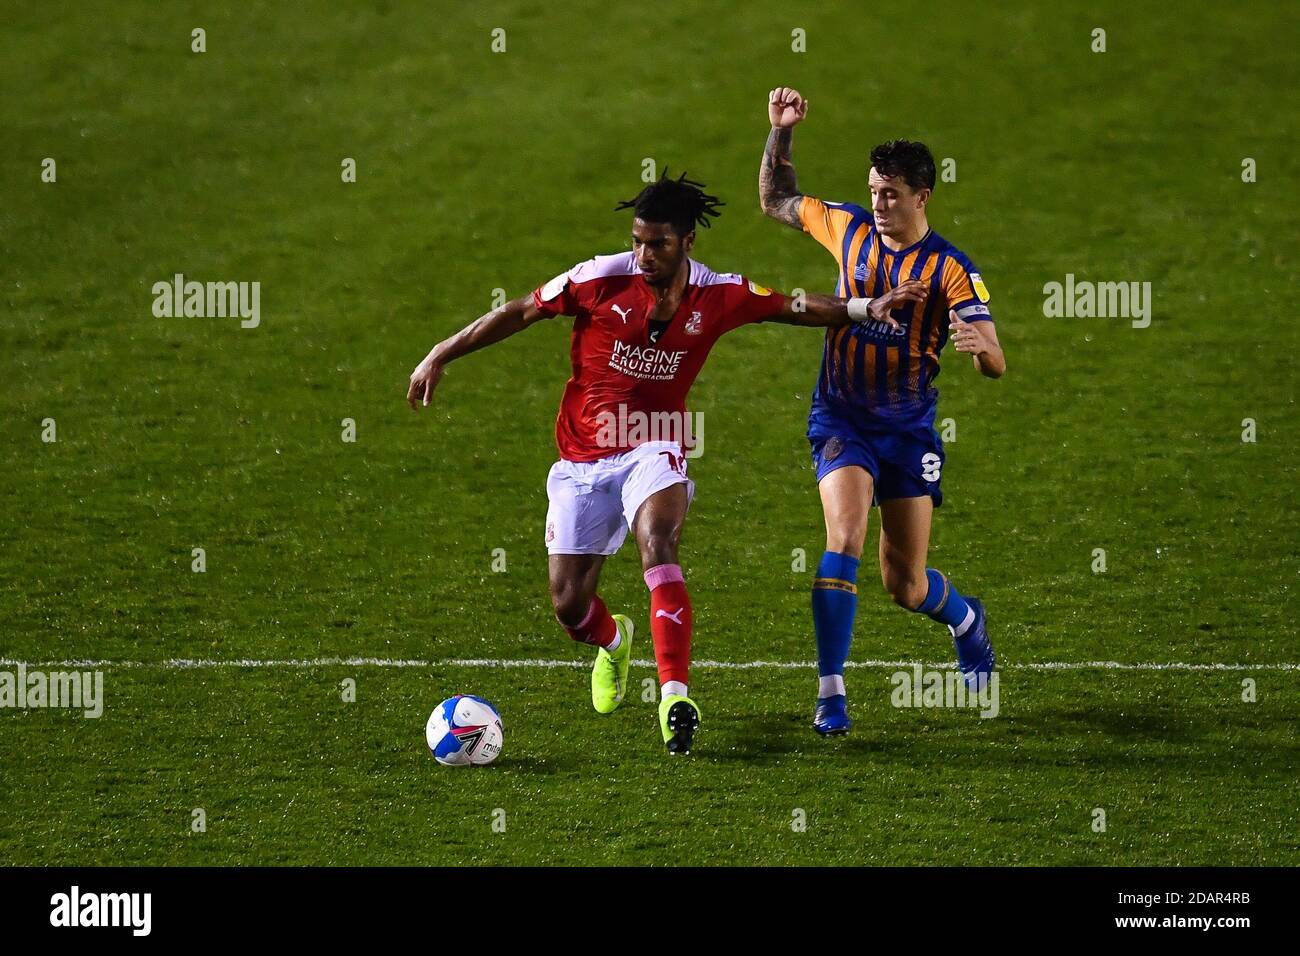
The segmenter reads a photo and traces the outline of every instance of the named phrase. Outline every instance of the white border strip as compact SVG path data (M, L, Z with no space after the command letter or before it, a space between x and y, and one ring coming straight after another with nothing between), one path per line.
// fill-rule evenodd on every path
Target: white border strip
M29 661L0 657L0 667L15 667L21 664L26 668L186 670L191 669L248 668L272 668L361 667L434 669L444 667L489 668L589 668L591 661L547 659L459 659L425 660L360 657L268 660L250 659L168 659L155 661L78 659L55 661ZM1219 671L1300 671L1300 663L1217 663L1082 661L1030 661L1001 664L1000 669L1043 671L1065 671L1088 670L1214 672ZM701 660L690 663L693 668L728 670L812 670L817 666L815 661L723 661ZM898 660L849 661L846 667L861 669L893 669L910 668L918 664L928 669L945 669L953 666L951 662L925 662ZM656 666L653 660L633 660L634 665L647 668Z

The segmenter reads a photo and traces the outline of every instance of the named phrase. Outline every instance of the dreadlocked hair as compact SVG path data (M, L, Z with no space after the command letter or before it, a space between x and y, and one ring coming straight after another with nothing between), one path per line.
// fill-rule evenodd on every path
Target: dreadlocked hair
M676 179L670 178L666 167L658 180L645 186L634 198L620 203L615 210L633 209L636 217L648 222L669 223L679 236L685 236L698 225L709 228L711 219L720 215L719 207L725 205L718 197L704 193L704 184L687 179L686 172Z

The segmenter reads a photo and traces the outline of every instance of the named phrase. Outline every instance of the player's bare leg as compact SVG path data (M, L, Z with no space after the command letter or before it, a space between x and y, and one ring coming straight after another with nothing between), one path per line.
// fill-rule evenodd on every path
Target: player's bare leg
M627 662L630 658L633 629L630 621L621 615L611 615L597 593L599 576L605 558L599 554L579 555L552 554L549 560L550 593L557 620L574 640L597 647L597 661L593 669L592 690L593 705L598 712L609 714L621 704L626 688Z
M689 753L700 718L699 707L688 697L688 683L693 611L678 558L678 551L689 502L687 484L677 483L654 493L638 509L633 529L641 556L645 581L651 595L651 627L661 686L660 717L661 732L669 753Z
M846 734L852 726L847 711L844 671L850 648L857 601L856 576L865 539L873 494L872 474L858 465L845 465L826 474L818 485L826 526L826 549L819 563L812 590L812 608L817 641L819 666L819 688L813 723L814 729L825 737Z
M883 585L896 604L908 610L915 610L924 602L928 589L926 570L928 547L932 524L933 504L929 496L891 499L881 503L881 529L879 541L880 571Z
M576 629L588 614L596 594L604 557L598 554L584 555L552 554L549 558L549 580L552 605L558 620L567 629Z
M872 476L866 469L856 466L844 466L826 475L818 486L826 527L826 549L859 558L864 546L874 489Z
M996 659L987 632L984 608L979 599L963 597L942 572L926 567L934 504L929 496L886 500L881 503L880 557L882 582L897 604L948 625L957 651L959 665L968 684L977 687L991 675Z

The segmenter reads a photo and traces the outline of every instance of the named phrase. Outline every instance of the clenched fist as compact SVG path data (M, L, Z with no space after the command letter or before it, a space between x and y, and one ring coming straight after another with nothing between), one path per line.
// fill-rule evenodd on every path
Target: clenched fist
M772 126L778 128L792 128L804 119L807 113L808 103L795 89L780 87L770 91L768 105L769 120Z

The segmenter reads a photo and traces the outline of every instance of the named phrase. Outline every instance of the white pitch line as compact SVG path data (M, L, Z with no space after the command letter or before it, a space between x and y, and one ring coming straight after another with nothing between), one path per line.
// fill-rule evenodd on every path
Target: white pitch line
M250 659L168 659L155 661L90 659L34 662L0 657L0 667L90 669L159 669L168 670L242 668L306 668L343 666L356 667L404 668L474 667L483 668L589 668L590 661L546 659L458 659L428 660L357 657L268 660ZM1300 671L1300 663L1256 663L1127 662L1109 661L1029 661L1001 664L1000 669L1043 671L1095 670L1212 672L1221 671ZM691 662L692 668L730 670L809 670L817 667L815 661L724 661L702 660ZM894 660L849 661L846 667L860 669L891 669L910 668L919 664L926 669L949 669L953 663ZM655 661L638 659L631 662L639 667L655 667Z

